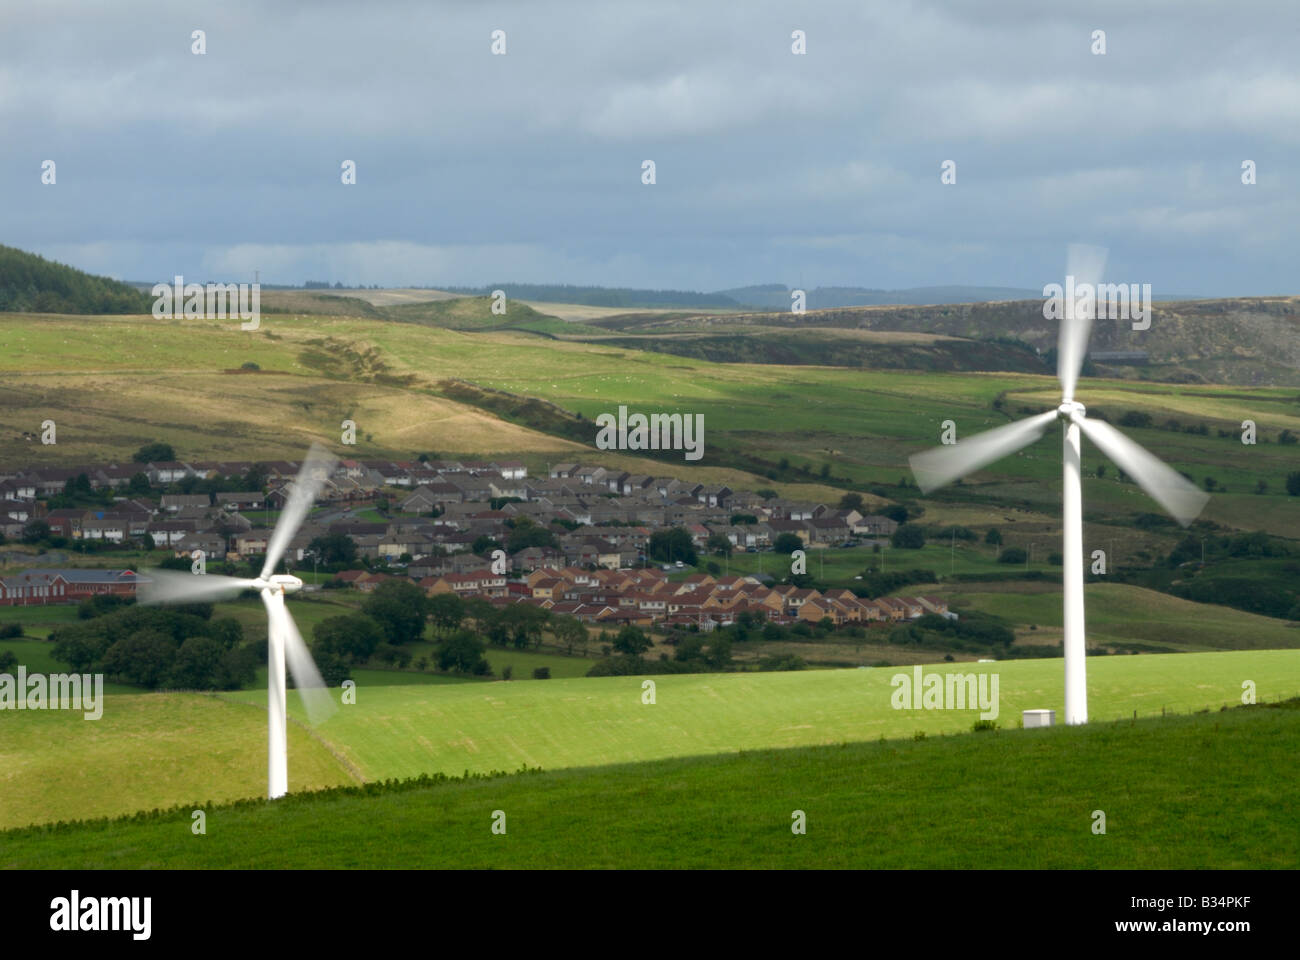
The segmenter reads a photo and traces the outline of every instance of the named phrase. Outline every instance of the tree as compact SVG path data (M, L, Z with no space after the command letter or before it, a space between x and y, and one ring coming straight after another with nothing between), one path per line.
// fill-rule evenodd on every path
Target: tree
M143 472L138 472L132 475L127 488L128 492L133 495L147 495L151 489L150 482L147 474Z
M380 624L370 616L358 613L331 617L320 622L314 629L314 650L319 653L329 652L352 664L361 664L370 659L386 636Z
M443 630L453 630L459 627L466 614L464 600L459 596L452 593L436 594L428 599L429 614L435 626Z
M157 687L171 667L176 655L176 644L161 630L156 628L137 631L113 643L104 654L101 663L104 673L150 688Z
M169 688L198 690L211 689L215 686L216 677L220 669L221 660L225 650L220 642L210 637L196 636L185 640L177 651L167 676L166 684Z
M883 508L882 514L900 524L906 523L908 519L908 511L906 507L900 504L896 504Z
M996 528L990 528L986 534L984 540L985 543L991 545L1000 545L1004 542L1002 536Z
M572 655L575 647L580 647L585 652L588 639L587 627L575 617L568 615L554 615L551 619L551 629L552 635L558 645L564 647L567 654Z
M925 543L924 531L918 524L903 524L897 528L891 537L891 545L896 548L919 549L923 547Z
M479 633L486 633L489 625L495 618L496 610L486 598L473 596L464 600L464 607L465 619L473 621Z
M388 642L399 645L415 641L422 636L427 615L428 598L422 589L410 581L386 580L379 585L363 604L363 612L378 622Z
M706 660L710 667L716 670L724 670L732 664L732 642L722 631L716 631L708 646L708 652L706 656Z
M507 538L507 549L511 554L530 547L557 547L557 541L553 532L547 528L537 525L530 517L522 516L515 519L513 528Z
M543 628L550 615L541 608L527 604L516 603L503 608L498 615L494 624L496 631L493 640L504 645L503 633L512 642L516 649L525 649L530 642L540 647Z
M485 664L484 653L485 647L482 641L469 630L457 630L439 646L437 657L438 668L443 671L452 670L459 673L481 673L480 663Z
M346 534L336 533L314 538L310 541L306 553L315 558L316 562L326 566L335 564L345 566L352 564L356 561L357 551L355 542Z
M711 533L706 542L706 549L718 556L730 556L734 547L728 537L721 533Z
M328 687L334 687L341 686L344 681L351 679L351 667L345 658L330 650L325 650L316 655L315 661L324 683Z
M1300 496L1300 471L1288 473L1286 480L1286 489L1288 494L1292 496Z
M803 541L798 535L787 532L778 535L773 544L773 548L774 552L788 555L797 550L803 549Z
M864 504L861 494L850 492L845 494L840 498L839 507L842 510L862 511Z
M34 544L46 539L50 536L50 528L46 520L36 519L29 522L24 526L22 536L22 541L27 544Z
M501 544L494 538L483 533L475 539L471 546L471 553L482 556L494 550L501 548Z
M997 559L997 563L1010 564L1024 564L1027 560L1027 553L1024 549L1012 547L1002 550Z
M648 554L654 560L661 562L672 562L679 561L691 565L697 564L698 558L689 532L680 526L655 531L651 536L648 545Z
M132 458L134 462L142 463L175 461L176 457L173 447L169 444L161 442L154 442L143 446L136 451Z
M649 637L639 628L630 624L623 627L614 638L613 647L615 651L634 658L638 658L651 647L652 643Z

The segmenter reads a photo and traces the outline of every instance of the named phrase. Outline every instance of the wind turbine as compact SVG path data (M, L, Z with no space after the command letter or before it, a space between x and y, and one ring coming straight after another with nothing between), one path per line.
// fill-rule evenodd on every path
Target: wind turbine
M1075 399L1075 390L1087 348L1096 301L1096 293L1108 252L1103 248L1071 244L1068 255L1066 283L1059 298L1049 300L1043 315L1050 317L1049 306L1063 307L1058 344L1058 376L1062 389L1062 401L1056 409L984 432L952 445L937 447L909 458L919 489L928 493L1022 449L1041 438L1055 420L1063 423L1063 561L1065 722L1070 725L1087 723L1087 705L1081 479L1081 434L1085 436L1184 527L1194 520L1209 499L1207 494L1108 423L1086 417L1085 407Z
M313 724L320 721L335 709L322 678L286 606L285 595L299 591L303 584L298 577L273 573L287 547L308 514L320 490L338 460L317 444L313 444L291 488L290 496L272 534L260 575L253 579L158 570L150 571L148 582L141 585L142 603L178 603L211 601L232 597L249 588L258 590L268 613L268 797L274 799L287 793L286 660Z

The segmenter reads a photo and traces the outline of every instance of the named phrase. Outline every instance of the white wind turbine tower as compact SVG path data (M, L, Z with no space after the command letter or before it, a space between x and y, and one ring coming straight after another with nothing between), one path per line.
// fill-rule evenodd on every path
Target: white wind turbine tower
M1084 570L1081 489L1081 432L1184 527L1197 517L1208 500L1207 494L1105 421L1086 418L1085 407L1075 399L1075 389L1086 352L1096 301L1096 292L1106 260L1106 249L1073 244L1069 249L1066 283L1058 306L1063 306L1058 344L1058 375L1063 391L1059 408L990 430L948 446L938 447L910 457L910 463L920 489L927 493L1016 452L1042 437L1054 420L1064 425L1063 470L1063 558L1065 721L1069 725L1087 723L1087 697L1085 652Z
M149 581L141 586L142 603L180 603L213 601L232 597L249 587L259 591L268 613L268 797L274 799L287 793L286 660L313 724L320 721L335 709L322 678L286 606L285 595L302 589L302 581L297 577L272 573L310 510L319 491L337 463L334 456L314 443L293 484L287 504L272 533L261 574L254 579L155 570L148 573Z

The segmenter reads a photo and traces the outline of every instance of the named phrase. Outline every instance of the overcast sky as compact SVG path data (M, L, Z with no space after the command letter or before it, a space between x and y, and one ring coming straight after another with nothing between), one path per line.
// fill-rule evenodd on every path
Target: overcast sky
M1062 3L1031 0L924 2L668 2L219 3L45 2L0 9L0 242L132 281L173 277L294 283L310 279L386 285L545 282L710 290L762 282L895 288L943 283L1040 287L1063 273L1066 244L1082 240L1111 248L1107 280L1152 283L1154 292L1218 295L1300 293L1300 4L1296 0ZM340 183L342 161L356 161L357 185ZM206 55L191 54L192 30L206 30ZM1242 185L1242 160L1256 162L1258 184ZM57 162L57 184L41 184L42 161ZM956 162L957 184L940 184L942 161ZM792 30L806 31L807 55L792 54ZM506 55L490 53L494 29L506 31ZM642 161L655 161L657 184L642 185ZM1107 54L1091 53L1095 29L1105 30Z

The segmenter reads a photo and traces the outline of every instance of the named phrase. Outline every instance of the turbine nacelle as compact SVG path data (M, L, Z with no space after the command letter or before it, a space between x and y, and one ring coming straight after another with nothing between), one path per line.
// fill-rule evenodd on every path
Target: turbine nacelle
M300 591L304 583L298 578L291 575L280 574L265 578L259 578L253 582L253 587L259 591L268 589L279 594L290 594Z

